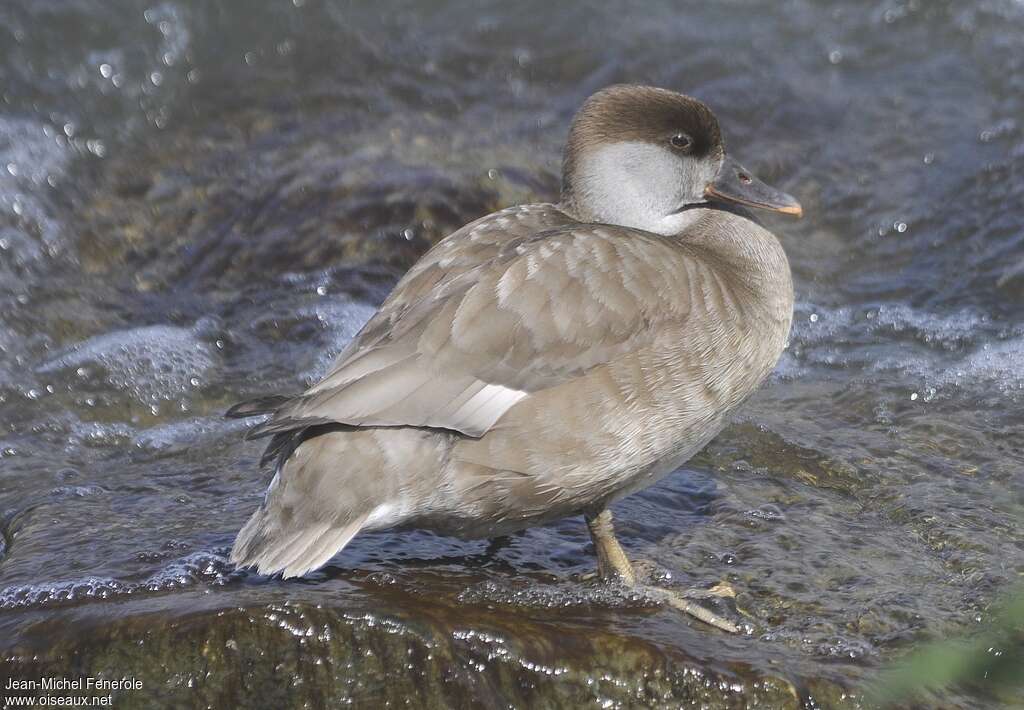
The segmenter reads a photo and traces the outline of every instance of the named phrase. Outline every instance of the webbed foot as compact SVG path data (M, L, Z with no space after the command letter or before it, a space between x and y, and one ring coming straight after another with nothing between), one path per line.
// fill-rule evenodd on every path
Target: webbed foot
M587 524L596 551L598 566L597 575L585 575L582 579L591 579L595 576L607 581L617 581L629 587L635 588L651 598L719 629L732 633L738 633L741 629L733 622L697 603L696 599L723 598L735 598L735 592L728 584L719 584L709 589L695 589L680 591L647 584L638 583L637 571L629 560L615 535L610 510L604 509L594 516L586 515Z

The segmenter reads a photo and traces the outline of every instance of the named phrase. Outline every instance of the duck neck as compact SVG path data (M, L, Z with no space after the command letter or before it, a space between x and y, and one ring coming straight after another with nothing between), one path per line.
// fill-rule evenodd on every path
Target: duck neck
M792 281L788 259L778 239L770 232L745 214L718 209L701 209L692 211L699 216L693 227L677 235L681 242L700 252L707 263L727 277L726 282L734 285L738 295L745 292L747 302L773 321L789 323L792 317L793 299Z

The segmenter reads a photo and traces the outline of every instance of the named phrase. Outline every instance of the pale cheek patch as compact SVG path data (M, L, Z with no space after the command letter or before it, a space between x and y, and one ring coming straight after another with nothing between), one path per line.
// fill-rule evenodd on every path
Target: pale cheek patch
M649 143L628 141L600 147L582 160L577 179L583 210L603 222L667 235L677 233L676 224L692 217L681 218L673 213L685 202L692 202L694 196L687 194L686 188L696 184L697 176L686 172L687 163L667 149Z

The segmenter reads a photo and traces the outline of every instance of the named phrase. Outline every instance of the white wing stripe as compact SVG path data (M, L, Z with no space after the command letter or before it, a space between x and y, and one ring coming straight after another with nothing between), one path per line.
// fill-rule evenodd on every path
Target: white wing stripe
M467 401L452 414L454 422L460 427L469 422L474 424L473 429L481 429L485 431L510 408L528 393L500 385L491 384L486 386Z

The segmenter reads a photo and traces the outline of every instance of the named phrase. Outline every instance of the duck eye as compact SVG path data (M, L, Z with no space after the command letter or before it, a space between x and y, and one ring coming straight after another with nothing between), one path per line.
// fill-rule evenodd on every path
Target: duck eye
M692 144L692 140L686 133L677 133L672 136L669 141L673 148L681 150L686 150L690 148Z

